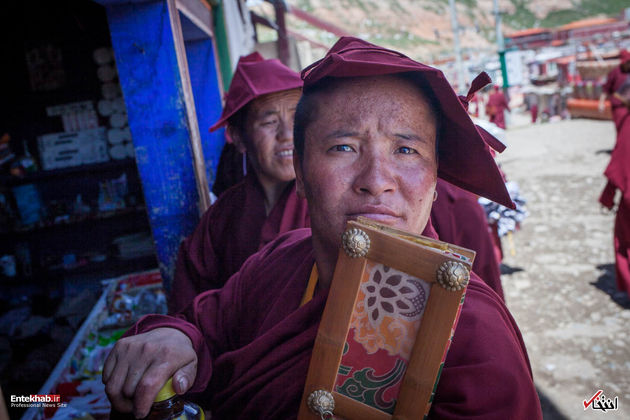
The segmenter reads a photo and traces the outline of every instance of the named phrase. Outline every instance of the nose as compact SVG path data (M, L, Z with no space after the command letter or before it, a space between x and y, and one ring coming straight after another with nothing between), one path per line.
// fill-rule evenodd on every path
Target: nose
M377 152L372 152L362 156L356 163L360 168L358 173L354 181L354 189L356 193L367 194L374 196L378 196L383 193L395 191L396 187L396 179L390 166L386 156Z
M279 118L277 137L279 142L293 142L293 118L283 116Z

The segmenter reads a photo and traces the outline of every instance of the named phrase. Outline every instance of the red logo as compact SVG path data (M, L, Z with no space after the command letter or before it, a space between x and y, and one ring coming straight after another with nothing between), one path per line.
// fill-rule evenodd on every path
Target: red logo
M590 400L583 400L584 410L585 410L591 405L592 405L595 399L599 400L599 398L598 398L603 392L603 390L598 390L591 398Z

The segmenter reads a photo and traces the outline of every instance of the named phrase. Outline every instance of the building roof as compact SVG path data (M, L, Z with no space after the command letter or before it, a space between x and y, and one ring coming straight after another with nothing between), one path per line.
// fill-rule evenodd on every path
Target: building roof
M613 18L588 18L586 19L578 20L559 27L558 30L568 30L584 28L592 26L596 26L608 24L617 22L617 19Z
M526 29L518 31L513 32L507 35L506 36L513 39L514 38L522 37L539 34L549 32L550 30L546 28L528 28L530 29Z

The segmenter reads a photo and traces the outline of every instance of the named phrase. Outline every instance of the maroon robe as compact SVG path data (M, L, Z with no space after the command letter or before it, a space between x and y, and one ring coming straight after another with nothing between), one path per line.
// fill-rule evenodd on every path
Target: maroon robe
M300 306L314 262L310 229L300 229L283 235L247 260L239 272L233 276L223 288L206 292L196 297L193 304L176 317L150 315L140 320L127 334L137 334L161 327L177 328L189 336L198 355L198 373L191 392L202 392L205 397L202 404L211 410L213 419L296 419L319 322L326 302L327 291L318 291L310 302ZM473 274L470 282L458 325L441 376L429 417L443 419L542 419L540 405L532 379L527 353L517 326L501 299Z
M622 97L630 99L630 77L628 73L623 73L620 67L616 67L609 74L606 82L603 87L603 91L609 95L613 113L613 118L617 133L616 143L611 155L611 159L604 173L609 180L600 197L600 203L608 208L613 208L616 189L621 191L621 197L617 211L614 229L614 240L616 275L616 282L618 290L627 292L630 297L630 110L617 98L612 93L619 93Z
M628 73L623 73L619 65L608 73L607 79L601 90L608 95L608 98L611 104L613 119L618 134L619 134L624 123L630 123L630 110L622 103L623 102L612 94L616 93L621 94L621 96L630 100L630 78Z
M611 155L611 159L604 173L609 180L600 198L600 203L608 208L613 208L616 189L621 191L621 197L617 211L614 229L614 240L616 275L616 283L619 291L626 291L630 296L630 110L621 104L619 100L611 96L611 101L613 108L613 116L617 130L617 137L615 146ZM617 92L621 87L630 82L630 78L617 67L609 76L604 88L607 93Z
M178 312L188 305L196 295L206 290L222 287L232 274L238 271L245 260L279 235L290 230L310 226L306 201L296 195L294 180L289 184L267 217L265 213L264 192L254 173L250 172L243 181L224 192L202 217L194 232L182 242L177 258L175 276L169 299L169 309L171 313Z
M494 123L499 127L505 129L506 127L504 115L504 110L510 110L509 106L502 91L496 90L495 92L490 94L486 107L486 111L490 118L490 122Z
M499 264L496 258L493 241L484 211L477 201L475 195L438 178L436 189L438 193L437 199L433 204L431 212L432 223L441 240L473 250L477 252L473 267L473 271L478 275L503 299L503 291L501 283Z

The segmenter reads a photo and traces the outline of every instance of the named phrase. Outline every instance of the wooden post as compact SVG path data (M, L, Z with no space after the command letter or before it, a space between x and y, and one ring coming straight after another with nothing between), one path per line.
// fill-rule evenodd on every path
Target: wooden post
M221 151L225 141L224 128L210 134L209 129L220 117L222 110L222 101L223 91L220 84L221 74L215 39L198 30L194 33L187 29L191 24L186 17L182 16L182 21L184 40L190 78L195 104L207 181L209 188L213 185ZM207 17L211 26L212 18L209 10Z
M278 56L281 62L287 66L290 66L290 56L288 39L285 20L285 15L286 11L283 2L280 0L276 0L273 2L276 18L276 23L278 27Z

